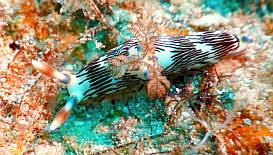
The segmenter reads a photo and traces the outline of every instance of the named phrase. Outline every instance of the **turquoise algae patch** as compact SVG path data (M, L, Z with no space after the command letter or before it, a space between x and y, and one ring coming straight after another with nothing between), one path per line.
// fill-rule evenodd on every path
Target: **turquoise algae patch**
M219 90L218 94L219 92L219 97L222 104L224 105L225 109L230 110L234 109L233 108L234 90L233 92L232 88L227 88L229 87L225 88L224 88L220 90Z
M203 0L202 2L205 8L210 8L218 12L223 15L227 15L241 10L244 14L248 14L255 13L260 16L263 16L267 14L272 13L273 9L273 1L268 1L262 2L258 0L243 0L245 1L237 0L217 0L213 1L209 0Z
M113 14L109 19L109 23L110 25L115 27L118 32L117 42L119 46L120 45L122 44L126 41L132 38L132 36L128 29L128 25L131 18L127 10L122 10L116 7L112 7L113 13Z
M164 124L167 119L167 115L165 115L164 110L164 104L158 100L150 101L146 96L146 92L141 92L134 96L126 104L124 100L119 100L114 104L106 99L100 103L91 104L86 107L82 106L78 106L73 109L71 114L67 120L58 130L51 132L50 139L54 141L56 140L62 142L64 137L74 137L78 146L88 143L105 147L111 147L115 146L116 140L122 139L121 134L125 134L129 137L131 141L124 141L127 143L134 142L139 140L143 137L150 137L162 134L164 130ZM127 120L131 118L138 120L136 123L130 124L133 126L125 126L133 130L125 130L115 127L120 124L122 118L127 118ZM108 129L105 131L99 131L98 127L105 127ZM68 152L70 146L68 144Z

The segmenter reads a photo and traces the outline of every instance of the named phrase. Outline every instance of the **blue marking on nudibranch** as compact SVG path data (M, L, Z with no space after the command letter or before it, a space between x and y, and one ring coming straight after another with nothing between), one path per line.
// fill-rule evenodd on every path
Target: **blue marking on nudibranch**
M141 50L141 46L139 44L137 47L137 50L140 54Z
M66 111L70 111L74 105L78 102L78 100L76 96L70 96L67 101L64 107Z
M147 78L148 78L148 71L146 70L144 70L144 77Z

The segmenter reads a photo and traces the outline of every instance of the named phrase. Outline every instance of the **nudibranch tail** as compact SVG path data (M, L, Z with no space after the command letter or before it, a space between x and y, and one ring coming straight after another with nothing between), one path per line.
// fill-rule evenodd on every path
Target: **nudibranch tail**
M52 77L57 79L61 82L65 84L68 84L70 80L70 76L64 73L58 71L53 68L49 65L45 63L34 60L32 60L32 63L33 67L43 74L45 74L47 76Z
M74 105L78 103L78 101L77 97L73 96L70 96L67 101L65 105L56 115L53 121L50 126L50 129L51 131L56 129L57 128L62 124L63 124L69 115L71 110L72 109Z

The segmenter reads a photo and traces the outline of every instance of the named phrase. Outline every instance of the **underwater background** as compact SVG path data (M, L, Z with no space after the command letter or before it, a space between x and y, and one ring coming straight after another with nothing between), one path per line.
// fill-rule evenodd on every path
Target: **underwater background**
M264 154L273 154L273 13L273 0L0 0L0 154L6 155L15 154L59 155L90 154ZM145 88L124 94L120 94L114 99L106 97L102 99L81 103L75 106L65 123L53 131L49 131L49 126L55 115L65 103L68 96L65 86L55 80L41 74L33 68L31 61L35 59L48 63L58 70L73 74L78 71L92 59L103 55L109 50L122 44L134 36L128 30L128 26L141 22L146 23L152 21L158 24L158 31L159 35L178 36L185 36L192 32L212 30L221 30L237 36L240 40L240 52L228 57L212 66L172 78L170 88L164 98L150 99L147 95Z

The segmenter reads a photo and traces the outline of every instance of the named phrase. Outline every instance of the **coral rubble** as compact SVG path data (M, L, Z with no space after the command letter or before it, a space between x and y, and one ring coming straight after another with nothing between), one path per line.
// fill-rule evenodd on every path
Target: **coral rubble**
M98 0L0 0L0 150L1 154L157 154L273 154L273 59L273 22L272 1L233 1L219 0L214 1L188 0L154 0L150 1ZM153 52L152 45L155 28L159 34L172 36L187 35L191 32L209 30L221 30L235 34L240 38L241 43L239 51L232 53L226 58L217 64L179 75L175 75L168 80L154 69L154 77L150 79L147 85L137 92L125 94L119 94L117 98L105 98L77 105L72 111L66 122L58 130L49 132L49 123L68 97L65 88L55 80L41 75L31 66L31 60L41 60L51 65L58 70L70 73L76 73L80 68L99 56L104 55L106 51L121 44L135 35L148 54ZM110 61L113 67L117 66L114 74L118 77L125 73L122 69L137 67L138 63L125 66L118 64L130 60L125 57L118 57ZM149 23L146 36L151 36L143 39L136 29L141 29L145 24ZM156 92L155 86L160 87L162 91ZM150 23L156 23L156 28Z

